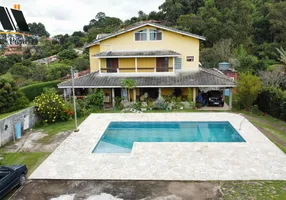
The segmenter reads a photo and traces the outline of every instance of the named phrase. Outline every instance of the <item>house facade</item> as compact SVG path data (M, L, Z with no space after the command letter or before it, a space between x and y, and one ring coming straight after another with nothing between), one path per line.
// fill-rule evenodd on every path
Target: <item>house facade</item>
M110 103L113 107L115 103L114 97L128 98L131 101L139 100L142 95L147 95L150 99L155 99L162 95L170 95L181 96L184 101L191 93L195 103L199 91L211 88L231 88L235 87L235 82L216 70L204 69L200 67L199 55L200 41L205 39L204 37L151 22L142 22L121 31L99 37L94 41L88 45L90 58L90 74L75 79L74 87L77 89L85 89L99 88L104 89L105 97L105 103ZM137 86L130 92L120 86L121 81L125 79L133 79ZM65 95L71 87L71 82L67 81L58 85L59 88L65 89Z

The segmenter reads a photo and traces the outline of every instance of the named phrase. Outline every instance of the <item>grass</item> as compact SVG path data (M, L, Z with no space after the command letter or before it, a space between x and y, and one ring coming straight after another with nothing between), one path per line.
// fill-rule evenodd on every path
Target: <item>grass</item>
M54 135L61 132L71 131L71 130L75 129L75 121L73 120L69 120L64 122L59 122L52 124L41 126L36 126L34 130L41 131L48 134L50 136ZM83 118L78 118L78 125L79 125L87 118L85 117L81 117Z
M75 120L68 120L70 121L60 122L59 122L52 124L41 126L36 126L34 130L43 132L48 134L48 136L46 136L40 139L39 142L47 144L48 143L50 143L52 136L59 133L64 132L70 131L75 129ZM78 118L78 126L87 118L85 117L81 117L83 118Z
M4 153L1 155L5 158L4 159L0 161L1 165L6 165L21 164L25 164L28 168L28 176L46 159L49 155L49 153L39 152L19 152L15 153Z
M258 127L265 130L266 131L271 135L277 138L285 144L286 144L286 133L281 131L273 126L271 126L260 121L256 119L248 119L249 121ZM278 146L286 155L286 147L285 147L281 144L275 140L269 138L272 142L276 144L277 148Z
M266 114L265 115L259 114L254 114L250 112L243 110L235 110L233 111L248 115L252 117L254 117L258 119L265 120L269 122L274 123L277 125L279 125L285 127L286 127L286 122L283 121L278 119Z
M240 199L266 200L274 199L277 200L282 200L286 199L286 181L223 181L225 182L221 182L221 189L225 200Z

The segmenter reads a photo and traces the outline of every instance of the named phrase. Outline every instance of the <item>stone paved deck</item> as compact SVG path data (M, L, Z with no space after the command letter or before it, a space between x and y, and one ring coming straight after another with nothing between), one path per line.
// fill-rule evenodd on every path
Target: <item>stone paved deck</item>
M286 155L269 140L255 127L250 122L245 119L242 124L242 130L239 129L240 124L244 117L238 114L226 113L152 113L148 114L91 114L80 126L80 132L72 133L33 173L29 179L99 179L122 180L286 180ZM92 151L107 127L111 121L229 121L238 131L246 141L245 143L135 143L131 153L127 154L98 154L92 153Z

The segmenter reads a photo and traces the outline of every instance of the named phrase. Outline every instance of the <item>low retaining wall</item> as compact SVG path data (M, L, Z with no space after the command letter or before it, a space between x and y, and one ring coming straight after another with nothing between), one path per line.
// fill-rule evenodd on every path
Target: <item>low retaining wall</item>
M15 125L20 122L21 123L22 131L23 134L23 131L33 127L38 120L39 122L39 118L34 114L34 107L30 107L17 113L0 120L0 146L2 146L11 141L12 141L15 136Z

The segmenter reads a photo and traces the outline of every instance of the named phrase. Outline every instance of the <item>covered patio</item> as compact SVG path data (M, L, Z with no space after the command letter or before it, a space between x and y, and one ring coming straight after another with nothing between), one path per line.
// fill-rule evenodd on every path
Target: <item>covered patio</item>
M204 88L216 88L222 90L229 89L229 109L232 109L232 90L235 86L235 81L229 78L215 70L209 69L202 69L201 67L199 71L182 72L178 72L171 75L155 74L149 75L129 73L130 74L118 74L111 76L107 76L103 75L98 72L94 72L82 77L75 79L75 88L79 90L91 90L97 88L103 89L105 94L105 103L110 104L113 108L115 105L115 97L119 96L119 97L127 99L134 102L139 101L144 91L149 91L150 95L154 98L167 95L172 95L181 96L183 101L187 99L190 94L192 95L193 102L196 103L199 91ZM129 90L122 88L120 82L125 79L133 79L137 85L134 88ZM71 85L71 80L58 84L58 87L64 89L64 94L67 95L72 86ZM222 95L225 95L224 91Z

